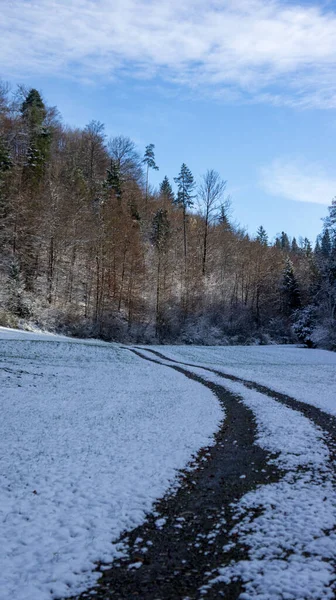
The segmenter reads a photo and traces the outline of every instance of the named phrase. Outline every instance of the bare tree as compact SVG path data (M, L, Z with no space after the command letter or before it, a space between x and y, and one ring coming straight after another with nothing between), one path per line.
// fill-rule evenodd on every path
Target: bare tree
M128 137L119 135L110 139L108 143L108 152L111 158L116 162L120 175L122 181L128 181L133 180L140 184L143 178L143 174L140 156L137 151L134 142Z
M201 212L204 219L203 247L202 268L202 274L205 275L206 270L207 250L207 246L209 230L210 225L218 218L220 209L229 208L230 200L228 197L225 201L223 197L226 189L227 182L220 177L219 173L212 169L208 169L206 173L202 177L198 190L198 196L201 203ZM225 202L229 206L225 207Z

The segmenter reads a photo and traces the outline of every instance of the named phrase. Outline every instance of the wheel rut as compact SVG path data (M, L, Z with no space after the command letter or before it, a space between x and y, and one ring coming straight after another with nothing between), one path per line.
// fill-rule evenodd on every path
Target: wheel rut
M215 394L225 411L225 418L215 436L215 445L201 449L195 458L193 468L181 471L179 475L179 486L157 502L143 524L130 532L125 533L118 541L126 547L126 557L114 561L112 566L98 565L96 569L102 573L100 580L94 588L76 597L78 600L94 596L97 600L194 600L203 598L200 589L219 567L247 557L247 549L237 543L228 550L223 549L232 539L229 533L236 523L234 504L244 495L258 486L279 481L284 474L273 464L269 464L270 459L275 457L256 444L257 428L252 411L241 402L239 398L221 386L208 381L176 364L164 365L205 386ZM213 600L223 597L228 600L236 600L243 590L241 582L237 580L226 586L223 582L207 592L206 599ZM127 349L145 360L162 365L156 358L150 358L136 349Z
M146 351L163 360L176 364L190 367L199 368L214 374L224 379L243 384L247 388L252 389L274 399L275 400L294 410L301 412L306 417L328 434L327 442L333 458L336 458L336 417L333 416L314 406L298 400L292 397L274 390L258 383L248 380L207 367L203 365L198 365L175 360L167 357L160 352L146 348Z

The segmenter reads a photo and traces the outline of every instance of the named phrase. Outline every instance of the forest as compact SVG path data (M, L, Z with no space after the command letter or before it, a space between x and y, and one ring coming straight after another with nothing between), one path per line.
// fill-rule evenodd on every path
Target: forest
M231 220L231 201L226 192L226 181L210 166L197 182L186 163L177 166L174 182L164 176L164 165L156 165L154 143L149 143L141 154L131 139L122 135L107 139L102 122L92 121L83 129L65 126L56 107L47 106L38 90L20 87L13 92L4 84L0 85L0 325L15 327L33 326L79 337L93 337L122 342L150 343L219 344L284 343L299 342L311 347L336 348L336 200L330 199L329 215L321 225L321 233L313 246L307 238L291 239L284 231L271 241L263 226L252 236ZM151 186L151 173L159 168L163 175L159 190Z

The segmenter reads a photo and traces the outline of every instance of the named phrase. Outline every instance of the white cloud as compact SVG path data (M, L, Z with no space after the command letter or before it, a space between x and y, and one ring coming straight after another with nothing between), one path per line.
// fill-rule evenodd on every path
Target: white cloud
M25 75L44 74L96 79L117 76L123 73L149 78L155 75L190 86L201 86L216 93L228 89L258 101L302 106L336 107L336 14L325 9L319 4L308 6L275 0L151 0L42 0L4 0L1 7L0 22L1 55L0 68L3 75L10 74L21 78Z
M268 193L272 195L296 201L329 205L332 199L336 194L336 177L329 174L318 164L310 164L302 161L277 159L269 165L262 168L260 182L261 187Z

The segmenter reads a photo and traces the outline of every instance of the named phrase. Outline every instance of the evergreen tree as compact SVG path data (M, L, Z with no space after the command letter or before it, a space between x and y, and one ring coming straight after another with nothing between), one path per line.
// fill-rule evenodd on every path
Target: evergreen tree
M317 319L317 313L315 305L308 305L302 309L295 312L293 316L293 330L297 337L300 343L303 343L306 347L310 348L314 347L313 334Z
M153 218L152 225L152 229L151 240L156 249L160 252L166 245L169 237L170 227L167 210L160 208L155 214Z
M332 247L330 235L329 230L328 228L325 228L321 240L321 252L324 258L328 258L330 256Z
M194 200L195 196L193 193L195 187L195 183L194 178L191 172L185 163L183 163L179 175L174 180L178 187L177 197L176 197L174 202L177 206L181 208L183 212L183 221L184 243L184 247L185 269L186 271L187 253L187 234L186 229L187 213L187 209L192 207L194 204Z
M219 208L217 219L218 224L222 226L222 229L227 230L231 230L231 226L229 222L228 209L227 203L222 203Z
M21 112L24 119L28 124L31 130L41 126L46 116L46 109L43 101L40 94L36 89L32 88L28 93L26 97L21 106Z
M177 196L175 200L175 204L181 207L186 211L186 210L194 205L194 201L195 195L191 192L193 192L195 187L195 183L194 178L190 170L185 163L183 163L179 175L174 180L178 187Z
M293 237L291 245L291 252L294 254L298 255L300 251L300 249L297 243L297 241L295 237Z
M51 134L50 130L45 124L45 120L47 112L45 106L39 93L36 89L31 89L21 106L21 111L24 123L26 124L28 131L28 144L24 174L26 179L30 180L30 182L36 185L41 182L45 169L46 163L49 157L51 142Z
M324 220L325 222L325 227L331 230L333 234L336 234L336 196L334 199L333 197L331 204L328 208L329 213L328 217Z
M117 161L113 159L111 159L110 169L107 169L107 174L106 179L104 183L105 188L114 192L115 196L120 199L122 195L121 181L120 172L120 168Z
M257 232L256 241L258 241L261 245L266 246L268 245L268 236L263 226L262 225L258 228Z
M306 257L310 257L312 254L312 248L310 240L306 237L305 237L303 241L303 245L302 249Z
M276 236L274 243L274 247L278 249L279 250L281 250L281 238L278 236Z
M281 285L282 305L282 309L284 314L288 316L294 311L298 309L301 305L300 294L298 284L295 276L293 264L288 256L285 263L285 266Z
M328 328L330 339L335 339L336 298L336 198L334 198L329 209L329 215L324 221L324 229L322 235L318 238L320 249L315 255L320 277L316 298L320 308L320 312L326 320L326 327Z
M175 197L173 192L172 187L167 176L166 175L160 185L160 195L165 201L174 202Z
M146 146L145 151L144 158L142 162L146 165L146 203L148 200L148 188L149 174L149 170L150 168L154 170L159 170L159 168L156 164L155 161L155 157L154 150L155 146L154 144L150 144Z
M319 235L316 239L314 251L315 255L319 255L321 252L321 248L320 237Z
M281 233L280 241L281 249L286 252L289 252L290 250L290 244L288 236L283 230Z

